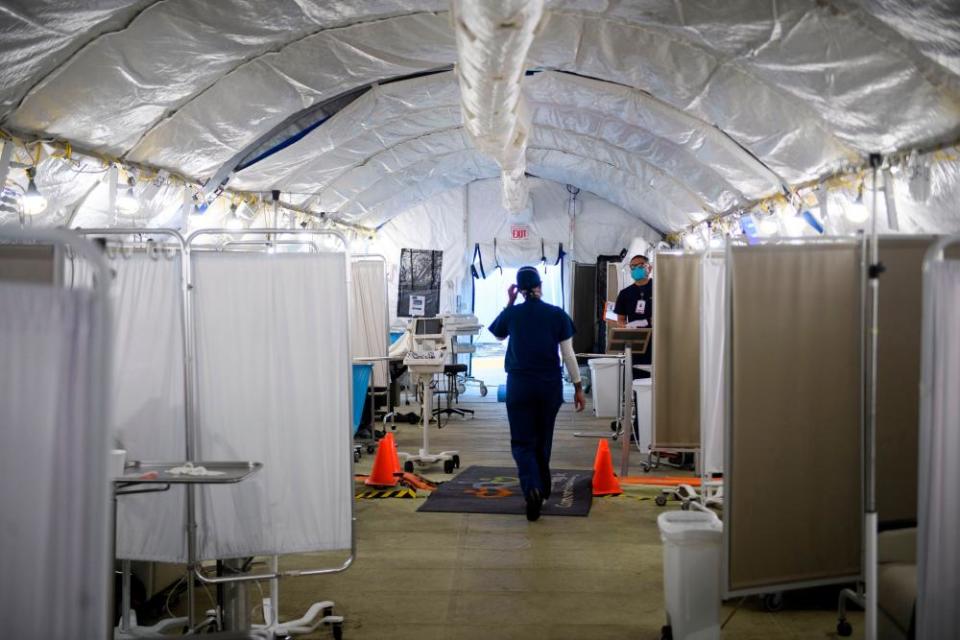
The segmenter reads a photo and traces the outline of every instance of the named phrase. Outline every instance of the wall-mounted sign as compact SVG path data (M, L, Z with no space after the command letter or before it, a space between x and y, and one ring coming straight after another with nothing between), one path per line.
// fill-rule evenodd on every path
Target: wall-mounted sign
M519 240L528 238L529 232L529 227L524 224L511 224L511 235L512 239Z
M411 317L418 316L425 316L426 296L422 295L409 295L409 314Z

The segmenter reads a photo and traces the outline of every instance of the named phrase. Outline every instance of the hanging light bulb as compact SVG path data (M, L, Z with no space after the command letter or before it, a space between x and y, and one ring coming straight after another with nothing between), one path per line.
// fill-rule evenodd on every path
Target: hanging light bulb
M852 223L857 224L861 224L867 221L870 215L869 211L862 201L862 197L858 197L857 201L851 202L843 202L842 205L846 218Z
M140 208L140 203L135 193L134 188L135 180L131 175L127 180L128 186L118 197L116 204L118 213L125 216L131 216L136 214Z
M237 231L245 229L244 221L240 219L237 214L238 204L235 202L230 205L230 209L226 225L227 229Z
M34 180L36 172L35 166L27 169L28 181L28 187L22 201L24 213L28 215L37 215L45 211L48 203L47 198L42 195L37 188Z
M779 226L772 216L767 216L759 220L757 227L760 236L769 237L776 235L779 230Z
M786 234L791 237L804 235L803 234L806 224L805 220L801 217L796 215L792 215L783 219Z

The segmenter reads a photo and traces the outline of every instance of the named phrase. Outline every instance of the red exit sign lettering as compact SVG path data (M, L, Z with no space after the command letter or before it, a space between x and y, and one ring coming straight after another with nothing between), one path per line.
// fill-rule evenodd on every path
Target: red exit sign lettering
M512 239L519 240L528 238L529 233L529 229L526 225L518 224L512 224L511 227L511 233Z

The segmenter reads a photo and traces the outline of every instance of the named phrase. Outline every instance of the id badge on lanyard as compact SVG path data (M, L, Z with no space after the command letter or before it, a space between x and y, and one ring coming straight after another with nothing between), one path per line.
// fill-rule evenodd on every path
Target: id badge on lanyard
M638 299L636 303L635 313L639 315L644 315L646 310L646 299Z

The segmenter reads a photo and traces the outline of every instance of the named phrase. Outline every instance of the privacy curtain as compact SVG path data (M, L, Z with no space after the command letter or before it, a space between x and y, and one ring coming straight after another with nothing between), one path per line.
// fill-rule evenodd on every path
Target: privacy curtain
M862 357L861 273L859 245L847 244L732 246L729 256L731 309L730 379L730 420L726 426L730 445L725 477L725 536L727 547L727 595L773 590L800 583L846 581L861 574L862 505L861 424Z
M113 406L112 433L115 446L126 450L128 459L162 461L185 460L185 407L181 272L180 255L168 256L162 251L155 258L141 252L116 255L109 262L115 274L111 292L113 323ZM186 561L184 494L182 487L174 486L168 492L123 497L118 502L117 556L121 558L181 563Z
M354 357L383 357L387 355L388 344L386 280L385 282L385 263L380 260L357 259L351 263L352 289L351 346ZM389 383L387 362L379 362L374 365L374 386L385 387Z
M108 320L100 314L101 306L90 290L65 290L35 285L0 282L0 506L0 573L6 578L0 587L0 611L5 637L101 638L106 636L109 523L108 508L110 496L107 474L108 431L104 420L107 376L101 364L110 346L102 343L103 324Z
M960 637L960 609L957 605L957 595L960 591L960 511L957 492L960 485L960 319L960 261L948 261L929 265L926 294L929 300L924 310L929 316L924 319L924 385L920 442L918 510L918 570L917 639L924 640Z
M654 364L653 387L654 407L653 448L696 449L700 447L700 315L699 308L701 292L700 277L700 256L692 254L664 254L657 255L654 276L653 366Z
M345 254L272 254L196 252L192 254L194 288L192 294L197 366L197 422L200 459L261 461L264 470L237 485L205 488L199 493L200 557L208 559L347 549L351 547L352 467L350 397L351 364L348 346L346 263Z
M700 454L703 474L724 473L723 456L724 452L723 429L725 419L726 399L724 351L726 342L726 315L725 300L726 278L725 261L723 257L709 254L703 257L701 267L700 327L701 331L700 352L700 407L702 450Z

